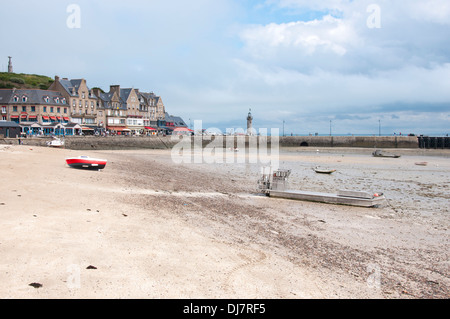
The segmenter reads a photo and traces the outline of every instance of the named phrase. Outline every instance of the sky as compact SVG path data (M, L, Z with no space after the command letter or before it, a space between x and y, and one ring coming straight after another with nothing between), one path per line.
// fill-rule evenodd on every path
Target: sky
M246 117L251 108L254 129L278 129L286 134L372 134L376 135L409 134L444 135L450 132L450 0L327 0L317 1L295 0L165 0L140 1L136 0L43 1L19 0L1 3L0 53L1 71L7 71L8 56L12 56L14 72L86 79L89 87L100 87L107 92L111 84L161 95L168 113L182 117L188 125L201 120L204 128L233 129L246 128Z

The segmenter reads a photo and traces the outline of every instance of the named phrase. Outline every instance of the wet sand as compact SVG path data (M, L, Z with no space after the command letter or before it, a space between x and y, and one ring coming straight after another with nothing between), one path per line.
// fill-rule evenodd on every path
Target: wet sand
M257 194L255 185L261 165L244 163L217 164L174 164L169 150L115 151L78 151L37 147L0 145L2 168L0 191L0 256L1 298L323 298L449 298L449 209L450 151L399 150L403 156L397 159L372 157L367 149L297 149L281 150L280 167L292 169L291 187L295 189L334 192L341 188L383 192L388 200L378 208L363 208L269 198ZM106 168L100 171L74 170L65 165L64 157L86 155L109 159ZM317 174L312 169L315 165L337 169L332 175ZM414 165L426 161L428 166ZM43 285L35 289L31 283Z

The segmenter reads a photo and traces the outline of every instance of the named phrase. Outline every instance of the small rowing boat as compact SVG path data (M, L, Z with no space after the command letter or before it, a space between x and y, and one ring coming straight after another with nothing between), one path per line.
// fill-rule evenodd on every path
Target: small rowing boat
M394 154L380 150L376 150L371 154L375 157L385 157L394 158L398 158L401 156L397 154Z
M416 162L415 165L422 166L427 166L428 162Z
M86 169L98 169L96 170L103 169L106 165L107 161L106 159L102 159L92 158L88 156L78 156L80 157L76 157L66 158L66 162L69 166L73 168Z
M327 174L331 174L337 170L335 169L329 169L317 167L313 168L313 169L316 173Z

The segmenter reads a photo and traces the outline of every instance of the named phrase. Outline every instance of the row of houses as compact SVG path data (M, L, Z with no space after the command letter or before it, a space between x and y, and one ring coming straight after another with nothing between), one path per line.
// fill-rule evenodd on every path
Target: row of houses
M18 123L22 128L23 133L32 134L55 135L65 134L69 135L102 133L106 132L114 134L155 134L160 133L169 134L178 127L188 128L186 124L181 117L169 115L165 108L162 98L152 93L142 92L138 89L130 88L122 88L118 85L111 85L108 93L98 88L89 89L85 79L76 79L72 80L55 76L55 80L48 90L26 89L0 89L0 120Z

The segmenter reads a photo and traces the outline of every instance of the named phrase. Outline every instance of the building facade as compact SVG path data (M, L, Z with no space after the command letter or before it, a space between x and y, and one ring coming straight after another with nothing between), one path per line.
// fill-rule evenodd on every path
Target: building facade
M97 96L88 87L85 79L78 79L70 80L66 78L60 78L59 76L55 76L55 80L49 88L51 90L60 92L64 97L70 107L70 118L72 122L77 123L85 127L85 130L93 130L99 128L99 122L97 118L98 114L97 109Z

